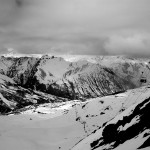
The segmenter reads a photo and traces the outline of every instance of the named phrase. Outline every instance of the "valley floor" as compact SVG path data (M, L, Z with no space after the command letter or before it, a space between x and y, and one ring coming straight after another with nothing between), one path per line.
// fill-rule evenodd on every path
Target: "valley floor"
M75 116L75 112L72 112L70 116L68 115L63 115L62 110L60 107L56 110L54 110L47 112L49 114L32 113L34 112L29 111L24 114L14 115L4 116L0 116L0 144L1 150L10 150L8 149L15 150L47 150L56 150L61 148L62 149L66 150L70 148L81 139L84 135L85 134L82 125L74 120ZM44 112L44 106L42 109L38 108L38 112L43 110Z

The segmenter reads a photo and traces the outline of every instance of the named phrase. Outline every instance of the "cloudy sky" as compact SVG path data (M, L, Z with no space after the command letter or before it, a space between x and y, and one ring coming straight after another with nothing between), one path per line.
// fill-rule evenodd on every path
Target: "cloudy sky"
M0 53L6 53L8 50L13 49L18 53L29 54L34 53L38 54L43 53L70 54L84 54L107 55L123 55L146 56L150 56L150 0L0 0Z

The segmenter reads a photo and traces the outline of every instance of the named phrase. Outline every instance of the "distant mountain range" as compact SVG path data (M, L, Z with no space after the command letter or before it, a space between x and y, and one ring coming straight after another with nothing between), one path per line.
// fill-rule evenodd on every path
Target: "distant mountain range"
M103 56L96 57L92 56L90 57L76 56L69 59L68 57L64 58L45 55L39 58L35 57L6 57L2 56L0 59L0 73L7 76L11 78L19 85L23 87L32 89L37 90L58 96L71 99L83 99L90 98L112 94L118 92L124 91L128 89L139 87L141 86L140 80L144 78L147 80L145 84L149 83L150 77L149 71L150 73L149 67L148 69L149 64L148 60L144 60L128 58L124 57L112 56L101 57Z

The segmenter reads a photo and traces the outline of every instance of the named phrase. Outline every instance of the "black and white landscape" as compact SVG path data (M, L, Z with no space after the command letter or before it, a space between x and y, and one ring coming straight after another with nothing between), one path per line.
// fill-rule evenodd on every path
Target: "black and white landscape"
M0 0L0 150L150 150L150 18L150 0Z

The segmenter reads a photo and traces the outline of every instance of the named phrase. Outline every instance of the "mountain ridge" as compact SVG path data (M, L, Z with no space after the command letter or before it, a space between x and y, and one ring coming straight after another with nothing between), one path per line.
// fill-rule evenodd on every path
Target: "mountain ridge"
M121 56L108 56L104 57L100 56L85 57L79 57L79 60L71 62L65 60L65 58L58 57L52 56L44 55L40 58L32 57L16 57L18 58L4 57L5 56L0 57L0 72L1 76L5 76L10 80L14 81L16 85L28 90L33 91L37 91L52 95L55 97L60 97L65 100L80 100L85 101L86 99L106 96L109 95L126 91L126 90L136 88L144 85L148 85L150 80L149 60L141 60L128 58ZM95 59L95 62L90 62L89 59ZM140 81L141 79L146 80L146 83Z

